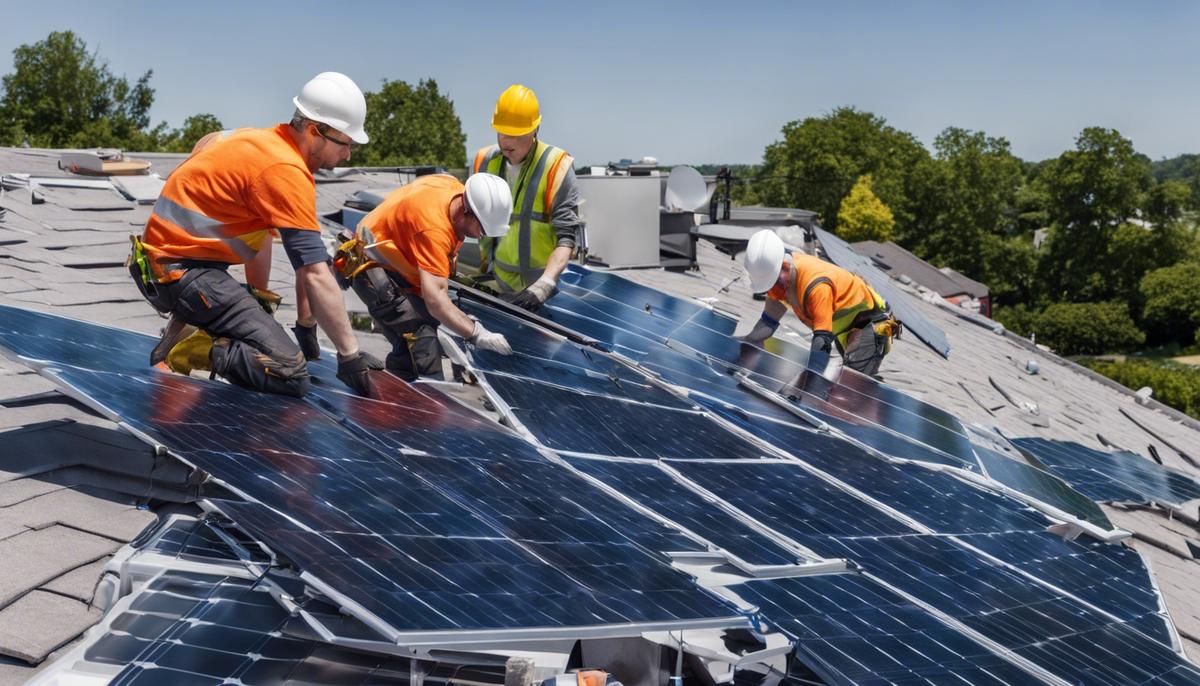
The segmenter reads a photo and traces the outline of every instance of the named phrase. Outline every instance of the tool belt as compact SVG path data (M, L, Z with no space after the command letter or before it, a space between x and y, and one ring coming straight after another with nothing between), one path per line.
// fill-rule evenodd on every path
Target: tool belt
M860 313L851 324L851 329L864 329L870 327L877 335L892 338L900 338L904 325L892 313L889 307L885 309L875 309Z
M151 263L152 258L147 252L138 235L130 235L131 245L131 251L126 261L125 266L129 271L137 288L144 298L160 313L167 314L170 309L164 309L158 288L159 284L154 275Z
M364 243L348 231L340 231L337 237L341 242L334 255L333 263L335 275L342 290L348 290L354 278L365 270L379 265L365 255Z

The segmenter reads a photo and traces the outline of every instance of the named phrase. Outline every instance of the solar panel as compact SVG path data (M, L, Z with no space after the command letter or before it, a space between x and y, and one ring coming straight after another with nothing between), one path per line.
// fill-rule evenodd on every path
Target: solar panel
M223 511L330 587L338 589L393 631L423 631L619 624L710 622L738 624L735 610L708 593L615 529L595 528L611 536L606 541L544 540L547 558L504 536L499 515L486 515L479 501L464 501L420 477L399 458L402 451L468 450L483 459L537 463L544 460L529 444L448 404L438 412L429 411L430 397L411 392L412 408L318 390L313 393L323 409L293 398L250 393L236 387L143 369L126 375L65 366L53 374L60 383L245 495L252 503L220 502ZM100 365L128 353L104 346L107 329L69 320L29 316L20 310L0 307L0 344L22 356ZM575 578L564 569L569 553L612 554L603 567L609 579L621 577L621 587L606 595L597 577ZM563 472L574 485L555 495L542 494L555 512L577 513L574 494L587 492L587 482ZM605 494L594 493L595 508L625 508ZM487 506L503 513L506 494L493 490ZM100 341L83 354L73 345L76 340Z
M292 616L267 593L265 587L237 577L191 572L167 571L153 579L133 597L129 605L109 620L104 632L83 651L87 663L124 667L110 682L116 684L208 684L229 682L246 684L291 683L354 684L409 684L411 660L349 651L316 640L300 618ZM425 663L423 674L427 683L445 683L447 669ZM503 683L503 666L493 666L486 681L487 668L472 669L477 680ZM304 602L304 611L320 614L337 613L337 608L310 598Z
M943 330L923 315L909 295L892 286L890 277L875 266L870 259L859 255L844 240L817 227L816 232L821 246L832 262L860 276L885 299L891 308L896 317L904 323L905 329L915 335L942 356L948 358L950 350L950 345Z
M796 654L827 683L841 685L872 684L1035 684L1044 682L906 600L867 578L852 573L747 582L732 588L742 598L758 606L761 617L796 641Z
M1115 528L1101 509L1094 501L1075 490L1060 478L1048 472L1018 461L995 451L975 445L975 451L988 477L1010 488L1053 506L1067 513L1107 530Z
M1077 443L1036 438L1020 438L1012 440L1013 445L1092 499L1100 501L1151 502L1177 508L1200 497L1200 483L1186 475L1152 462L1133 453L1121 451L1111 452L1092 449Z
M795 564L799 557L751 526L747 521L730 514L662 470L657 462L584 458L568 458L570 464L581 471L594 477L663 517L682 526L751 565L776 565Z

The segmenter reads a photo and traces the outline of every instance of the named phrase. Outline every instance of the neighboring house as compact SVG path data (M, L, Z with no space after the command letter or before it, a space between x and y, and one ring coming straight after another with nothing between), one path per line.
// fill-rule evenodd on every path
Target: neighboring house
M966 302L978 301L980 314L990 317L991 311L989 289L987 285L969 278L948 267L940 269L919 258L904 248L892 242L862 241L851 245L859 254L870 257L883 270L896 279L906 276L914 282L931 290L950 302L961 305Z

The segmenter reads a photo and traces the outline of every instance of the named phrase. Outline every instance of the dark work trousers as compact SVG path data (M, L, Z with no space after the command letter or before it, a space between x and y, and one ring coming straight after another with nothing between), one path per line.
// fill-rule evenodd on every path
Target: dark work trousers
M378 267L373 267L362 271L352 279L352 288L368 309L370 315L393 347L385 362L387 370L403 378L410 379L420 376L442 377L442 352L437 336L438 321L430 314L423 299L412 291L411 287L400 274ZM405 335L413 336L411 346Z
M844 362L845 366L865 374L872 376L876 375L885 356L890 352L891 344L891 336L886 336L876 333L874 325L887 320L889 316L888 311L873 314L863 327L852 330L847 339L846 348L844 354Z
M306 393L311 382L304 356L297 344L249 292L223 269L199 267L189 269L177 282L158 285L152 303L159 311L168 311L209 334L214 340L211 356L212 370L236 385L271 393L300 397Z

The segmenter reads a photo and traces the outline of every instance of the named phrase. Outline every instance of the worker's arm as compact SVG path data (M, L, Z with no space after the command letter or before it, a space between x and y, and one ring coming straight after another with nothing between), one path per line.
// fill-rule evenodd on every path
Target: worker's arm
M271 268L273 240L268 236L263 242L261 249L256 253L255 258L244 265L247 284L254 288L265 291L269 290L269 281Z
M574 170L569 168L555 196L551 213L551 224L556 233L556 246L549 256L541 277L512 299L513 304L532 310L536 310L557 291L557 283L562 273L566 268L577 245L577 237L581 221L578 215L578 207L581 201Z
M755 344L761 343L774 334L778 327L782 318L786 313L786 305L782 302L769 297L765 303L761 316L749 333L741 337L743 341Z
M824 376L828 376L831 370L836 371L830 364L832 353L836 345L835 335L832 329L832 320L834 303L832 285L826 282L817 284L808 293L803 307L812 319L811 327L813 332L810 347L810 353L807 368Z
M297 289L306 293L314 318L336 347L338 364L337 377L358 393L368 395L371 388L368 369L382 369L382 364L373 357L359 350L357 340L350 325L343 294L334 277L329 265L329 258L319 232L314 230L280 229L285 250L296 272Z
M421 296L430 314L442 324L461 337L483 349L504 354L511 354L511 348L503 335L489 331L479 322L470 318L450 300L448 292L448 279L420 269Z

